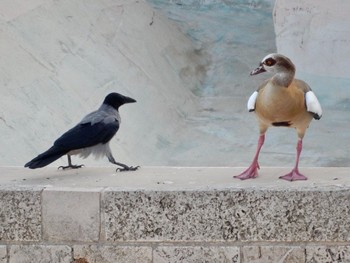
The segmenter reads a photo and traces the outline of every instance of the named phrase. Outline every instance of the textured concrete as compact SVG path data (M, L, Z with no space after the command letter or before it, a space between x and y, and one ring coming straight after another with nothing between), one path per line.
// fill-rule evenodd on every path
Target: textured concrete
M306 248L306 262L308 263L327 262L345 262L350 262L350 246L340 246L336 247L332 246L311 246Z
M32 186L30 187L4 187L0 188L0 241L32 241L39 240L41 236L41 191Z
M0 244L0 263L7 263L7 251L6 246L1 246Z
M151 191L108 191L103 194L104 205L106 237L108 241L136 240L187 241L350 241L350 217L350 206L344 204L344 200L350 200L350 192L343 190L329 192L325 191L291 191L287 189L283 191L277 191L254 189L234 189L236 190L163 192Z
M198 262L219 263L224 262L237 263L241 262L240 259L239 247L224 247L220 246L214 247L183 247L161 246L154 250L153 257L153 263L169 263L178 262L187 263Z
M43 191L43 202L42 206L43 220L43 231L44 239L50 241L98 241L100 230L100 194L98 190L94 191L89 191L77 188L56 188L52 189L47 189Z
M9 263L34 263L32 262L39 263L72 263L72 257L71 248L67 246L52 246L48 245L44 246L40 245L14 245L10 247L10 259Z
M148 247L119 246L108 246L84 245L78 245L74 247L74 257L75 261L83 263L120 263L133 262L152 263L152 248Z
M273 262L294 263L305 262L305 251L302 247L282 246L260 246L262 247L254 246L246 246L242 248L242 263L260 263Z

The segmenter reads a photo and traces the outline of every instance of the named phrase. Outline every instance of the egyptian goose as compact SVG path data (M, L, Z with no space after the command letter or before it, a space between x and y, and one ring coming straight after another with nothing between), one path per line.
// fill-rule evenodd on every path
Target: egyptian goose
M295 128L298 136L296 159L295 165L291 172L279 178L290 181L299 180L307 180L307 177L300 173L298 167L300 154L302 150L302 142L305 132L313 118L319 120L322 115L322 110L319 102L312 90L305 82L294 78L295 74L295 67L289 58L280 54L273 53L268 55L263 59L258 68L252 71L249 75L256 75L265 72L274 73L273 77L263 82L261 86L250 97L247 104L248 110L255 112L259 124L260 134L257 150L254 158L249 168L240 174L234 177L242 180L257 177L259 166L258 159L261 148L264 143L265 133L270 126Z

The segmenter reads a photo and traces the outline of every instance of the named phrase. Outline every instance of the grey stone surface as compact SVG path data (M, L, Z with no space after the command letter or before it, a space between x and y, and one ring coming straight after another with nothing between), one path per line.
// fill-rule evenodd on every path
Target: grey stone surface
M72 189L66 188L57 188L53 189L47 189L43 191L43 236L45 240L62 241L98 241L100 228L100 193L97 189L96 191L76 188Z
M34 263L32 262L39 263L72 263L72 250L69 246L59 245L56 246L52 245L10 245L9 259L10 257L9 263Z
M1 246L0 244L0 263L7 263L7 251L6 246Z
M215 241L320 241L350 241L350 216L350 206L343 202L350 199L350 192L346 190L332 191L295 191L285 190L281 191L250 189L242 189L240 190L202 191L172 191L167 192L151 191L126 191L110 190L102 193L105 232L107 241L137 240L202 241L208 240Z
M41 190L32 187L26 188L18 187L16 188L0 188L0 240L5 241L38 241L41 237Z
M268 262L285 263L300 263L305 262L305 249L300 247L292 246L246 246L242 248L242 259L241 263L264 263Z
M350 262L350 246L309 246L307 247L306 248L306 262L309 263L345 263Z
M240 249L237 247L224 247L220 246L206 247L190 247L188 246L184 247L174 246L176 247L168 246L162 246L155 249L153 253L153 263L171 263L175 262L190 263L195 263L193 262L202 263L223 263L221 262L230 263L240 263Z
M85 245L75 245L73 248L75 262L88 263L120 263L133 262L152 263L152 247L128 246L123 246Z
M291 182L293 183L278 179L279 176L285 174L290 171L290 167L262 167L259 173L261 175L253 180L243 180L233 179L232 176L241 173L244 167L147 167L143 166L138 170L128 174L115 172L114 167L85 167L84 169L72 170L57 170L57 168L49 167L42 169L26 170L16 167L0 167L0 185L10 185L31 187L40 185L40 186L49 188L56 187L69 187L74 188L78 187L92 189L100 187L114 187L124 191L138 190L161 191L204 190L220 190L250 188L264 190L294 190L298 191L305 190L338 190L342 188L350 191L350 167L316 167L311 168L303 167L302 172L310 178L305 181Z

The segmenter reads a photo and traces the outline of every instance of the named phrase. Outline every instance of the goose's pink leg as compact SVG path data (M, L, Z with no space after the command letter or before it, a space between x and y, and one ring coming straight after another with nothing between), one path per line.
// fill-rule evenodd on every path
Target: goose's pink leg
M243 180L251 178L256 178L258 175L258 169L260 169L258 161L259 154L262 147L264 143L265 138L265 134L261 134L258 141L258 145L256 153L252 162L248 169L247 169L240 174L236 176L233 177L236 178Z
M307 177L300 173L298 169L300 155L302 150L302 139L299 138L298 140L297 147L297 151L296 162L295 166L290 173L287 174L283 176L278 177L289 181L302 180L307 180Z

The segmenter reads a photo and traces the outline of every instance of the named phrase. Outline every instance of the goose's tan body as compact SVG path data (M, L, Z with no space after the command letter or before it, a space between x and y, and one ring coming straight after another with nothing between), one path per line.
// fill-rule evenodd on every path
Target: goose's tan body
M280 126L296 128L300 138L302 138L313 117L311 113L307 111L305 101L305 92L309 91L310 89L306 83L300 80L294 79L288 87L280 86L271 79L264 82L258 91L258 95L256 101L256 105L255 112L259 122L261 133L265 133L268 127L273 126Z
M322 110L317 98L308 85L303 81L294 78L295 74L295 67L290 59L280 54L273 53L266 56L260 63L258 68L254 69L250 74L255 75L265 72L275 73L273 77L263 82L259 89L252 94L249 99L247 105L249 111L255 111L259 123L260 133L257 150L252 162L248 168L240 174L234 177L243 180L257 177L259 168L258 157L265 140L265 133L270 126L285 127L295 128L298 134L296 161L295 165L291 172L279 178L290 181L307 179L304 175L300 173L298 168L300 155L302 150L302 142L305 132L313 118L320 119L322 115Z

